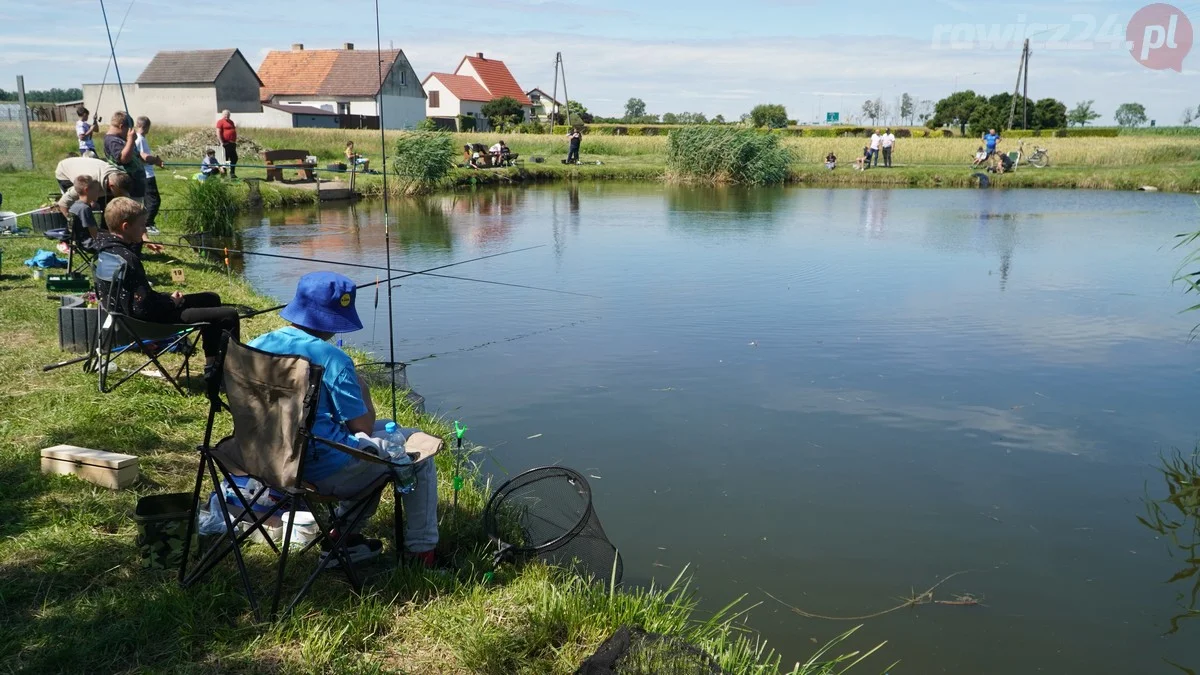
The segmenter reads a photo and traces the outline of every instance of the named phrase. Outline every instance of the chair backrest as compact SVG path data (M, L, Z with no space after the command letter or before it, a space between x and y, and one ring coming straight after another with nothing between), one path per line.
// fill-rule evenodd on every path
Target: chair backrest
M123 289L126 270L126 261L119 256L110 252L100 252L96 258L94 266L94 280L97 291L98 305L106 312L124 313L118 302Z
M298 356L274 354L251 348L228 337L222 363L222 378L234 424L233 443L222 443L221 458L272 487L289 488L298 487L303 467L303 458L315 417L324 368Z

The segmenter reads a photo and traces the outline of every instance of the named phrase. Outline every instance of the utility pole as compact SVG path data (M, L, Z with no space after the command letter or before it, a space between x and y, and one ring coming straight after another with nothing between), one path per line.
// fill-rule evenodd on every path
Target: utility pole
M566 75L561 52L557 52L555 60L555 73L553 91L554 106L557 106L557 91L560 72L563 85L566 112L566 123L569 128L571 125L571 115L569 107L569 95L567 91Z
M1012 129L1015 116L1016 102L1017 96L1021 95L1022 78L1024 77L1025 87L1025 95L1027 98L1028 70L1029 44L1029 39L1027 38L1024 43L1016 82L1010 107L1010 113L1007 128ZM1027 112L1027 99L1023 104L1023 129L1027 124L1028 119Z

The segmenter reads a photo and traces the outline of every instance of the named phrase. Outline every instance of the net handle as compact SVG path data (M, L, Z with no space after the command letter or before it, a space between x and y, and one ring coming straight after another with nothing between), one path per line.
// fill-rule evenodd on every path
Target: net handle
M559 537L551 541L532 548L518 547L503 541L496 535L488 533L489 539L495 542L501 548L495 557L498 561L503 555L510 555L515 552L522 553L532 553L556 549L566 541L578 535L582 530L590 516L594 511L592 500L592 492L589 484L582 474L570 468L554 465L533 468L525 471L500 485L487 501L484 511L486 520L489 513L494 521L495 515L492 511L493 504L509 485L530 474L541 471L554 471L563 473L567 477L581 483L588 492L588 506L583 516L576 525Z

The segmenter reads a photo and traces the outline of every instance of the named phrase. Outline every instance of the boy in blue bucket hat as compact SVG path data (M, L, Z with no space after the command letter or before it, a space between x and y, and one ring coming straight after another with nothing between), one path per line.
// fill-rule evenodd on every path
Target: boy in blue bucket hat
M329 342L335 334L357 331L363 327L355 307L356 287L349 278L335 272L313 272L305 275L299 280L295 296L280 315L291 324L250 341L249 346L266 352L299 356L325 368L313 429L315 436L368 451L386 447L386 442L378 438L388 420L377 420L368 385L357 373L351 357ZM390 471L388 467L362 461L321 443L310 443L305 460L303 478L325 494L348 499ZM406 514L405 543L408 555L429 568L434 564L434 549L438 540L437 515L437 479L433 460L415 464L416 488L403 497ZM382 549L382 541L368 538L357 532L336 534L349 537L345 549L354 562L378 556ZM365 506L366 512L360 523L365 522L374 514L380 500L378 491ZM339 516L355 506L355 502L343 501L338 506ZM402 429L406 436L419 430Z

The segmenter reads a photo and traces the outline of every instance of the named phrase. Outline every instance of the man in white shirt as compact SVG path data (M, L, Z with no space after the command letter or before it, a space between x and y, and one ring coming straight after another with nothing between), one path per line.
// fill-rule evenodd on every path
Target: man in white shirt
M163 166L162 160L152 154L146 136L150 132L151 122L148 117L142 116L137 118L135 126L136 133L135 142L135 148L143 160L146 180L146 191L144 203L147 212L146 229L149 234L158 234L159 230L155 226L155 221L161 202L153 166Z
M881 139L881 144L885 168L891 168L892 164L892 154L895 141L895 137L890 128L887 128Z
M874 130L870 138L869 148L871 157L869 163L873 166L878 166L879 155L881 144L881 137L878 130Z

